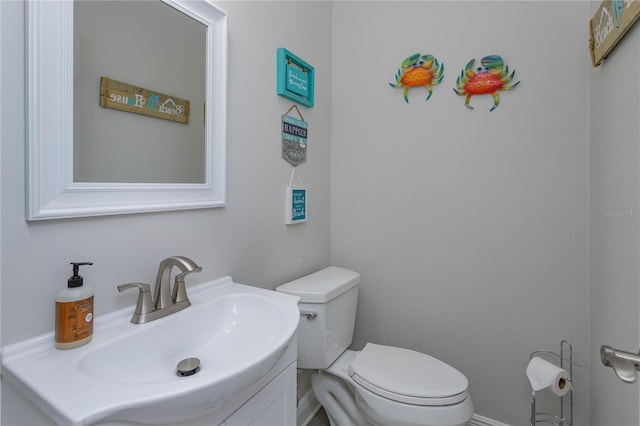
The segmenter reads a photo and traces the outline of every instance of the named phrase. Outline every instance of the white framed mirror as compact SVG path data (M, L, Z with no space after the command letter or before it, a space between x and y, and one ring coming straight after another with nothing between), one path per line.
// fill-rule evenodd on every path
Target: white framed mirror
M111 144L110 138L90 138L92 129L79 131L74 111L87 105L76 105L78 80L74 73L74 30L74 1L27 1L27 100L28 104L27 149L27 220L36 220L217 207L224 207L225 197L227 38L226 13L206 0L161 0L168 6L195 21L204 29L205 60L204 105L197 98L193 110L201 120L192 120L189 126L204 126L204 143L196 157L205 163L192 166L200 171L196 179L152 178L142 177L133 182L128 179L104 178L73 178L78 175L77 164L74 175L74 135L82 133L84 139L94 139L100 144ZM159 127L168 125L185 126L177 123L166 124L154 117L139 116L126 112L105 109L102 114L117 114L138 125ZM106 155L97 150L105 169L117 170L125 158L119 160L116 155ZM157 161L152 154L133 164L155 167ZM145 81L131 81L138 86L162 92L163 87L145 87ZM95 110L101 93L100 81L95 86ZM114 143L128 138L121 135L112 139ZM177 49L163 44L156 49ZM182 162L179 167L193 168L187 163ZM151 154L148 146L140 150ZM158 150L172 152L166 146ZM167 167L162 163L158 162L157 168ZM122 27L114 25L115 32ZM183 144L175 150L181 151Z

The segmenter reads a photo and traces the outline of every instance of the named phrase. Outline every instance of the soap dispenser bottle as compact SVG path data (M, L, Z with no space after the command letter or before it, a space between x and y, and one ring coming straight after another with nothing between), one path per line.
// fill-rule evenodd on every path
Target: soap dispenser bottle
M60 291L56 296L55 321L55 346L59 349L71 349L86 344L91 340L93 332L93 316L94 294L91 288L83 285L83 277L78 274L80 265L92 265L92 262L70 262L73 266L73 274L68 280L67 288Z

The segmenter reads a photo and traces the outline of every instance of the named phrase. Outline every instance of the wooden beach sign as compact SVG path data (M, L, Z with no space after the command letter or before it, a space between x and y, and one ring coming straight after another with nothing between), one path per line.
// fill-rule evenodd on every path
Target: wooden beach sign
M590 38L589 42L592 64L595 67L599 66L634 24L640 16L640 0L604 0L589 23Z
M100 100L100 106L154 117L186 124L189 123L190 102L187 100L153 91L108 78L103 76L101 77Z

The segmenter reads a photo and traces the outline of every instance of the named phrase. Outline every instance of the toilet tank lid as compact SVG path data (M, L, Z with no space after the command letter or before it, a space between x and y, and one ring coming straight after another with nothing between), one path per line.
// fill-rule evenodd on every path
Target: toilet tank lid
M354 271L343 268L331 266L300 278L277 287L276 291L282 292L300 297L300 303L325 303L359 284L360 280L360 274Z

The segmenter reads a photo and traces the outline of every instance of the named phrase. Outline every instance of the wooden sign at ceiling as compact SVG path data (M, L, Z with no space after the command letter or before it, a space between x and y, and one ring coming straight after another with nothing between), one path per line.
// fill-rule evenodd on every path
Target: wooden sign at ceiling
M640 0L604 0L589 23L590 37L589 42L592 64L595 67L599 66L602 62L610 53L627 32L634 24L640 16Z

